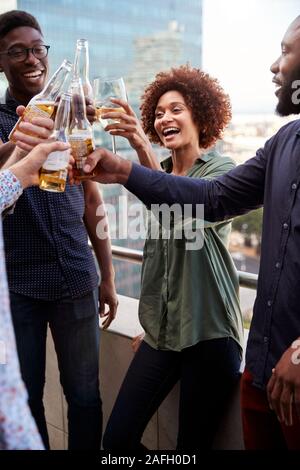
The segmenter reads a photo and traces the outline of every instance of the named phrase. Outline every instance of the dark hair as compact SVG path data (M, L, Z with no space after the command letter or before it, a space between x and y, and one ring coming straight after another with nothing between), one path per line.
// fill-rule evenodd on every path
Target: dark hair
M182 94L186 103L192 114L192 117L199 129L199 145L203 148L208 148L221 136L222 132L231 119L231 106L229 97L224 91L217 80L211 77L199 69L193 68L188 65L184 65L166 72L161 72L156 75L155 80L146 88L142 97L141 112L141 118L143 126L145 132L153 143L161 143L161 142L154 128L155 112L158 101L163 94L169 91L175 90Z
M37 30L42 34L40 26L38 22L34 16L24 11L15 10L11 10L0 15L0 39L4 38L10 31L16 28L25 26L30 27Z

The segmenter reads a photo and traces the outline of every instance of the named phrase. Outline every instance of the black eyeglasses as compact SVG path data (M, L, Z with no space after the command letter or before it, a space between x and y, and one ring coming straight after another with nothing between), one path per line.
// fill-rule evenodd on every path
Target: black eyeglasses
M25 61L28 57L29 52L31 52L36 58L41 59L47 56L48 55L48 51L50 47L49 45L38 45L31 48L26 48L14 47L4 52L0 52L0 55L4 55L4 54L8 55L11 60L15 62L20 62Z

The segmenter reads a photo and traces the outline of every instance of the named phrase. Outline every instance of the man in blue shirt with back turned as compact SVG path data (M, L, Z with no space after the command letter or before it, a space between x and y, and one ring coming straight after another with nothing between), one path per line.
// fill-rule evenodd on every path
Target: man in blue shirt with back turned
M102 202L96 183L87 182L76 187L67 184L66 191L60 194L43 191L35 187L26 189L18 201L13 214L6 217L3 224L7 269L12 315L22 376L28 391L30 408L46 448L50 448L42 400L45 378L45 364L47 325L50 327L57 355L61 382L68 405L69 449L84 450L99 450L102 430L102 414L99 387L99 315L105 318L104 327L108 326L115 316L117 304L110 244L109 239L101 240L96 236L97 208ZM39 25L33 15L20 11L10 11L0 15L0 70L4 72L9 84L8 89L0 107L0 138L4 143L1 149L14 146L8 140L8 136L18 118L16 111L18 105L26 106L31 98L42 90L45 84L48 70L47 48ZM93 245L101 272L101 280L98 305L98 277L92 253L88 243L88 234ZM105 314L105 304L109 304L109 312ZM7 165L14 163L9 158ZM28 135L28 146L32 143Z
M245 371L242 378L242 409L245 445L247 449L300 449L300 311L299 307L300 273L300 120L296 120L283 127L257 151L256 156L223 176L211 181L173 176L159 171L153 171L115 156L105 149L98 149L88 159L86 171L90 171L95 165L97 174L95 180L107 183L122 183L148 206L156 203L205 205L205 219L211 221L227 219L264 205L261 260L255 307L247 347ZM274 76L273 81L279 88L275 91L278 98L277 112L283 116L300 113L300 15L289 27L283 39L281 55L271 67ZM173 126L168 116L166 126Z

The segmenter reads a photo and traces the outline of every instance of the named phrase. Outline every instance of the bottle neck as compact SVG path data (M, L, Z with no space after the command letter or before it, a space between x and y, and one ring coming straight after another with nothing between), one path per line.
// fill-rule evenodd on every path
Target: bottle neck
M58 69L52 76L42 91L32 99L34 100L51 102L55 102L63 89L64 84L70 72L72 66L68 61L64 61Z
M75 77L81 78L82 82L82 84L87 81L89 81L89 60L88 49L85 47L78 47L76 51L75 61L74 66L74 73Z
M75 57L74 64L74 78L80 78L84 93L84 96L93 99L93 92L91 84L89 80L89 61L88 42L85 40L78 40Z
M62 98L60 101L57 112L54 125L54 129L53 133L56 140L66 141L67 140L66 135L66 130L68 129L69 123L70 112L71 102L71 96L66 97L68 98Z
M87 118L86 113L86 109L85 100L84 96L82 92L79 91L76 93L73 92L72 97L72 107L71 105L72 111L72 120L70 125L70 129L77 128L83 130L87 130L91 128L91 126Z

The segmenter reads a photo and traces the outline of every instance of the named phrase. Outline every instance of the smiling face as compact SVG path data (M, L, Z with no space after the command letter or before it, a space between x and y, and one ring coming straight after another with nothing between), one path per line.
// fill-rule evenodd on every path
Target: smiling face
M6 54L0 55L0 69L4 72L9 84L9 90L12 96L22 104L26 105L31 98L42 90L45 84L48 71L48 61L47 57L40 59L36 58L30 51L26 60L20 62L16 62ZM1 52L13 49L26 48L31 48L38 45L44 44L43 38L40 32L32 27L24 26L11 30L0 42L0 48Z
M271 65L271 72L274 74L273 81L277 86L275 93L278 98L277 111L279 115L286 116L294 113L296 114L300 113L300 105L293 99L293 95L296 96L297 91L292 85L296 80L300 80L300 16L289 27L283 39L281 47L282 51L280 57Z
M170 150L176 150L187 147L199 147L199 132L197 127L193 120L191 111L186 104L184 98L180 92L173 90L165 93L161 96L156 106L154 127L163 145Z

